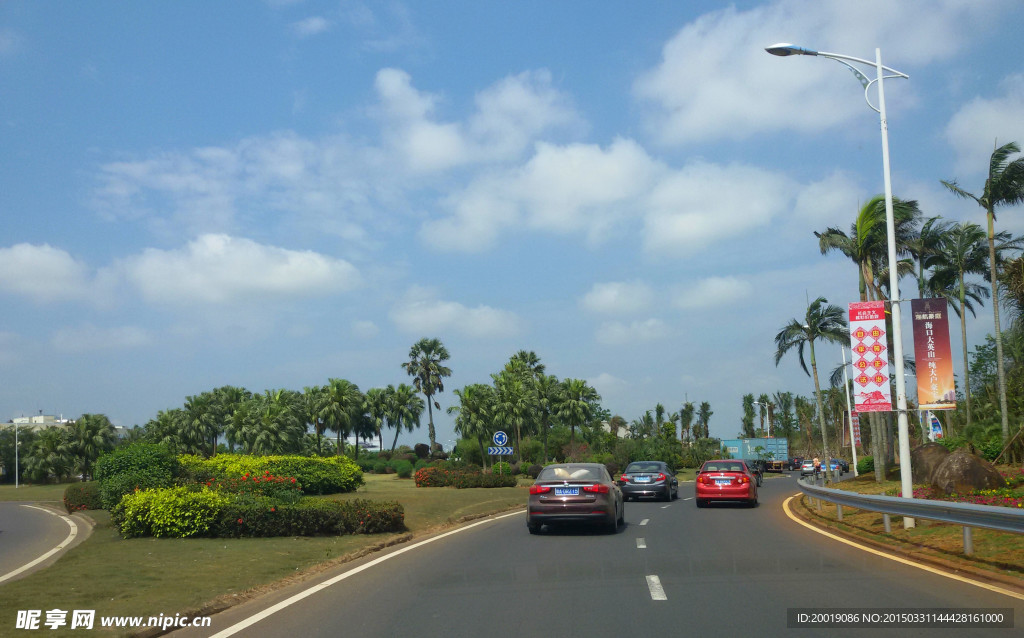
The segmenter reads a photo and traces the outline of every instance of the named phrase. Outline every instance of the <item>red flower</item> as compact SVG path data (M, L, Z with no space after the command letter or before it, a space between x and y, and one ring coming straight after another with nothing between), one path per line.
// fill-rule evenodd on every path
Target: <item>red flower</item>
M237 520L238 524L242 524L244 519L240 518Z

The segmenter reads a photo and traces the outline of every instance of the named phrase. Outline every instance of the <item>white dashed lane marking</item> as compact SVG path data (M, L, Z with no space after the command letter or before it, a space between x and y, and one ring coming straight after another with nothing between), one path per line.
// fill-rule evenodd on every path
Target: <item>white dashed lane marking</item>
M638 549L646 549L647 546L644 538L637 538L636 541L636 545Z
M644 519L638 524L641 526L646 526L649 521L649 519Z
M666 594L658 576L656 575L648 575L646 578L652 600L667 600Z

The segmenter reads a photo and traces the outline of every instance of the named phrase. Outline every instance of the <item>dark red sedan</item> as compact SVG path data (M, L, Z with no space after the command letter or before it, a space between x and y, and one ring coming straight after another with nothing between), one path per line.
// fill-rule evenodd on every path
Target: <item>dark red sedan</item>
M758 502L756 479L750 469L743 460L724 460L710 460L705 462L698 472L696 479L696 503L698 508L706 507L710 502L729 501L742 502L754 508Z

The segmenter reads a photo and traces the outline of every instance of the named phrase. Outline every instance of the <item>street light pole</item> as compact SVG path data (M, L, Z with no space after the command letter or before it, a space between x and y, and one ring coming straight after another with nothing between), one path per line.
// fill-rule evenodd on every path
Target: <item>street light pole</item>
M870 107L879 113L882 144L890 289L890 305L893 329L893 360L895 375L900 466L902 494L903 498L913 498L913 487L911 469L909 434L902 340L900 301L896 254L895 229L889 155L888 132L883 83L884 78L899 78L909 79L909 75L882 65L880 49L876 48L875 61L838 54L805 49L785 43L779 43L766 48L767 52L777 56L804 55L825 57L836 60L848 68L857 76L865 90L865 99ZM850 61L874 67L877 78L871 80ZM868 97L869 86L877 82L879 107L873 106ZM912 517L904 517L904 528L909 529L916 526ZM893 75L884 75L885 70Z
M764 402L760 402L754 401L753 404L760 406L762 406L765 412L767 421L767 426L768 438L771 438L771 412L769 408L769 404Z

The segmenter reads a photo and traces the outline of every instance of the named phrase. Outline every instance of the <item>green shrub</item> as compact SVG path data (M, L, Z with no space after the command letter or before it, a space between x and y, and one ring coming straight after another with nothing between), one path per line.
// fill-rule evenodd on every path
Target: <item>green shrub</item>
M392 465L399 479L400 478L411 478L413 471L413 465L407 460L394 461Z
M491 473L494 474L513 475L512 467L510 463L504 461L501 461L494 463L491 469Z
M442 487L451 485L451 478L454 472L444 467L435 466L418 469L415 473L415 483L416 487Z
M293 455L285 456L261 456L225 454L206 459L185 455L180 458L185 475L204 483L211 478L239 478L243 476L262 476L268 473L275 476L296 478L304 494L329 494L353 491L363 484L362 471L358 465L347 457L306 457Z
M858 474L869 474L874 472L874 462L872 456L865 456L858 459L856 466Z
M434 461L427 459L420 459L416 461L414 466L414 470L418 470L426 467L431 466Z
M536 479L543 468L540 464L533 464L528 468L526 473L532 478Z
M347 501L337 501L315 498L305 498L295 504L275 504L271 499L238 500L226 503L210 531L210 536L223 537L241 537L300 536L395 532L404 530L404 509L396 502L379 503L362 499Z
M387 471L388 461L384 460L377 460L373 466L373 474L385 474Z
M514 475L508 474L503 475L478 473L461 472L456 474L452 484L458 489L473 488L514 487L518 485L518 480Z
M95 478L100 483L100 497L103 508L110 509L120 501L123 495L138 489L170 487L181 469L177 458L163 444L134 443L101 456L97 461L94 474Z
M63 503L68 513L73 513L73 511L102 509L103 507L100 491L100 485L98 481L91 481L71 484L65 490L63 497Z
M111 511L111 519L124 537L150 536L183 538L206 534L228 500L227 496L206 488L198 490L185 486L171 488L138 490L125 495Z

